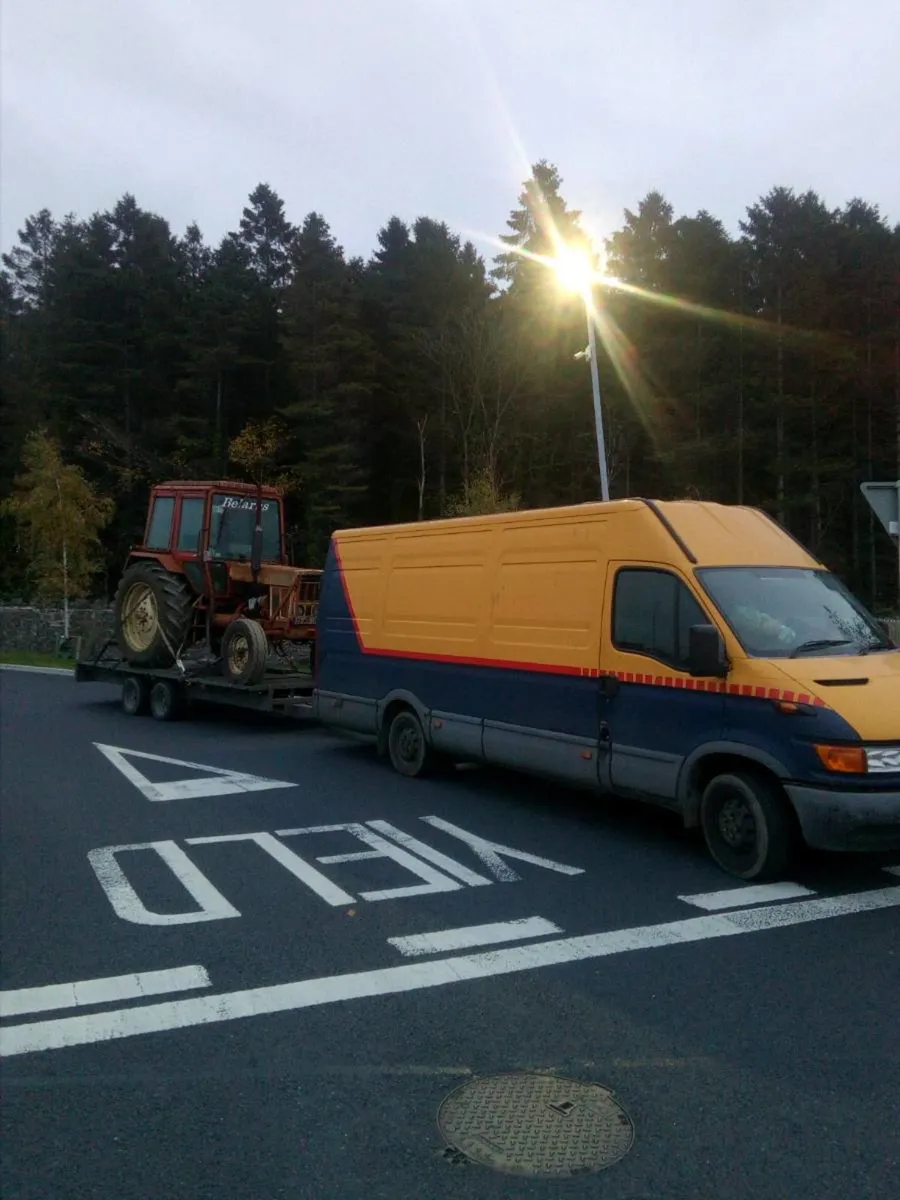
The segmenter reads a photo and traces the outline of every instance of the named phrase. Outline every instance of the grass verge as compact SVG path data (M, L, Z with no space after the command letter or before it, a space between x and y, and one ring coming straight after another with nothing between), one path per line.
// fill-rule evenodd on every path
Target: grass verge
M73 670L75 665L73 658L65 658L55 654L26 651L0 650L0 665L6 665L46 667Z

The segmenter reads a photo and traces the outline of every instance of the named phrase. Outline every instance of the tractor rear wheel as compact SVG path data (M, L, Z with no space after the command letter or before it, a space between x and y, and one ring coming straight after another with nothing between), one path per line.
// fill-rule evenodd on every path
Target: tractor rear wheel
M158 562L139 561L126 568L118 587L115 600L115 629L118 645L123 656L129 663L145 666L167 666L172 665L190 627L192 612L191 593L184 578L168 572Z
M221 648L224 676L232 682L251 686L259 683L265 673L269 649L266 634L258 622L245 618L238 618L227 626L222 638Z

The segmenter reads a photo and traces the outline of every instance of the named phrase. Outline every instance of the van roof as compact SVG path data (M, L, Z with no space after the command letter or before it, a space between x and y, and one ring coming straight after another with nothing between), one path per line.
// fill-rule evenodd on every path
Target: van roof
M752 507L691 500L661 501L639 498L626 499L465 517L455 517L419 522L351 528L335 531L341 539L366 540L372 537L409 533L503 525L518 525L547 520L582 520L596 516L611 517L618 514L643 514L648 533L663 534L664 542L650 534L660 552L666 541L679 548L691 562L699 566L749 565L813 568L822 566L796 539L766 514Z

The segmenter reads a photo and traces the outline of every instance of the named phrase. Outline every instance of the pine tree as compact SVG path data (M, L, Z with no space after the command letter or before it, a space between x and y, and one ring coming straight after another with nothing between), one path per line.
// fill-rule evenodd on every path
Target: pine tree
M356 265L347 263L325 220L315 211L307 216L294 242L294 279L284 299L284 349L291 374L293 399L281 408L291 438L299 483L299 530L309 563L322 562L330 536L335 527L363 519L368 461L365 446L368 429L366 407L372 388L374 360L372 344L362 323Z

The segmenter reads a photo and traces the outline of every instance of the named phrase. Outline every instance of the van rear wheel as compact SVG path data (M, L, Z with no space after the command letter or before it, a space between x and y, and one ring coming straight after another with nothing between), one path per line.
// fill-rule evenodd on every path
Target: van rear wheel
M718 865L729 874L745 880L773 879L783 873L791 859L794 840L793 828L786 802L775 783L749 773L735 772L716 776L708 784L701 799L700 822L708 850Z
M393 767L400 774L407 777L421 777L429 772L433 760L433 754L426 740L422 725L416 713L409 709L402 709L394 715L389 726L388 737L388 752Z

